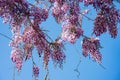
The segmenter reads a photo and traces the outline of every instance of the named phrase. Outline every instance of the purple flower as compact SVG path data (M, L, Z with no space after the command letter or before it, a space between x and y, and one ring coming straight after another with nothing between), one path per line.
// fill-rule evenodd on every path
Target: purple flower
M70 6L68 2L67 2L63 3L63 4L61 8L61 9L64 13L68 12L66 11L70 9Z
M102 56L100 52L99 51L100 46L101 48L100 43L98 38L90 37L92 38L86 38L86 36L83 40L82 45L82 53L85 57L89 55L87 54L90 53L91 57L96 61L99 63L101 62Z
M15 64L15 65L18 70L19 71L20 71L22 66L23 60L23 55L24 57L22 50L18 48L14 48L11 53L11 59Z
M39 67L34 65L33 68L33 75L36 77L34 78L38 77L39 73Z

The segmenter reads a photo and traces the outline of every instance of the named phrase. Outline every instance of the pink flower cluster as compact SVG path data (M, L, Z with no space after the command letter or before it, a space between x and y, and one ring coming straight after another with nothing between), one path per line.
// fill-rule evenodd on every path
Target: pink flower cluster
M111 7L106 7L108 8L105 8L99 12L96 18L94 23L94 27L93 31L96 36L100 36L100 35L108 30L112 38L115 38L116 37L118 33L117 24L118 23L120 22L120 15L118 11L119 10L117 10L113 7L109 8Z
M32 6L34 7L31 7L29 14L30 17L33 18L35 26L36 25L42 24L40 23L44 21L48 18L48 10L46 9L42 9L36 6Z
M34 5L30 3L25 0L0 0L0 16L3 20L3 23L8 23L9 25L13 35L10 44L11 48L12 46L11 59L19 72L21 70L23 61L33 57L32 51L35 47L37 51L39 56L43 55L43 63L46 68L50 59L50 58L57 64L62 65L66 57L64 51L63 52L64 42L67 41L73 44L74 44L78 38L83 37L82 48L82 52L84 56L88 56L89 53L93 59L99 63L101 63L102 56L99 50L100 46L100 42L99 39L93 37L89 38L84 36L84 31L82 28L82 16L89 18L85 15L89 12L86 9L84 12L79 8L83 8L78 4L84 2L85 6L87 6L92 5L96 10L98 14L94 21L94 25L93 32L95 36L99 36L107 31L108 31L112 38L116 37L118 33L117 24L120 23L120 14L118 10L113 5L113 0L48 0L48 7L50 8L46 8L39 6ZM55 19L57 23L61 23L62 27L61 36L59 36L59 38L49 41L44 30L44 33L40 26L40 24L48 18L50 9L51 11L52 9L52 14ZM35 77L37 77L39 73L39 69L37 66L33 66L33 73Z
M63 62L64 61L66 57L63 51L62 50L63 46L62 41L61 39L57 39L53 44L52 42L53 46L52 44L53 51L52 49L51 57L56 64L59 64L59 66L62 66Z
M52 56L52 60L53 59L55 63L59 63L59 66L62 66L63 62L64 58L65 60L65 56L64 52L63 52L59 50L53 50Z
M20 71L22 66L23 60L24 55L23 54L22 50L21 50L18 48L14 48L11 53L11 58L13 62L14 62L16 67L18 70L19 71Z
M61 39L62 37L63 41L67 41L66 40L70 42L71 43L75 43L77 38L79 38L83 33L83 31L79 22L80 18L79 20L80 17L79 16L80 11L79 4L78 5L79 1L76 1L75 3L71 1L63 1L63 2L55 0L53 4L54 4L52 11L53 15L57 21L57 22L61 22L63 24L62 27L62 31L61 35L62 33Z
M83 40L82 45L82 53L85 57L89 55L87 54L90 53L91 57L96 61L99 63L101 63L102 56L100 52L99 51L100 46L101 48L99 40L100 39L92 37L90 38L85 37Z
M39 73L39 67L35 65L33 67L33 75L36 77L34 78L38 77Z
M69 22L67 23L65 23L62 27L62 33L61 37L65 42L66 40L69 41L71 43L75 43L77 38L79 38L83 33L83 31L80 26L78 26L76 27Z

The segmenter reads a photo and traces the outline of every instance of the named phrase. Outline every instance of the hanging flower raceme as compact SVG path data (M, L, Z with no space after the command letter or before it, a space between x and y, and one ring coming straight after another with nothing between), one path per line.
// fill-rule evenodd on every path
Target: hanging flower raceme
M23 34L23 42L27 45L32 45L28 50L32 50L30 48L32 48L32 46L35 46L38 51L39 55L41 54L44 49L45 41L44 40L45 38L43 33L42 32L38 32L34 30L32 26L29 26L25 28ZM36 29L39 30L39 29L40 28ZM34 25L34 27L35 27L35 26ZM25 47L25 49L26 49L26 48ZM28 52L29 52L30 51L28 51Z
M33 75L36 79L38 77L39 73L39 67L35 65L33 65Z
M10 43L8 44L12 47L19 47L23 40L22 39L22 35L20 33L16 33L16 35L15 33Z
M28 6L28 2L27 2L24 0L20 0L16 1L12 0L0 0L0 16L4 16L5 14L9 14L12 20L15 20L16 23L20 25L23 20L24 22L24 18L25 19L27 15L25 15L27 12Z
M43 52L44 55L43 62L45 66L46 67L47 67L51 52L51 50L49 46L49 44L45 38L45 37L42 31L40 31L40 29L35 26L32 27L33 26L29 26L28 28L27 26L23 33L23 42L28 45L31 45L31 47L29 46L24 48L26 51L31 53L32 46L36 46L34 47L37 49L39 56L41 56ZM32 28L34 27L34 29Z
M93 33L97 36L101 36L100 35L108 30L112 38L115 38L116 37L118 33L117 24L118 23L120 22L120 15L118 11L119 10L117 10L113 7L114 8L109 8L103 11L101 10L98 14L95 20L94 25Z
M92 37L90 38L85 37L83 40L82 45L82 53L85 57L89 55L87 54L90 53L91 57L96 61L99 63L101 63L102 56L100 52L99 51L100 46L101 48L99 40L100 39Z
M60 68L62 66L63 62L64 61L66 56L65 55L63 51L59 50L53 50L53 52L51 56L52 56L53 61L57 64L59 64Z
M54 63L59 65L59 67L62 67L62 65L66 57L63 51L62 52L64 45L63 47L63 43L62 39L58 38L59 39L56 39L54 43L51 43L52 50L51 57L53 59Z
M15 64L15 65L18 70L19 71L20 71L23 63L24 55L21 49L19 48L13 48L11 54L11 59Z
M94 28L93 31L96 36L100 36L101 34L106 32L107 31L107 27L108 23L107 25L107 20L105 16L101 14L102 15L98 15L95 20L94 24Z

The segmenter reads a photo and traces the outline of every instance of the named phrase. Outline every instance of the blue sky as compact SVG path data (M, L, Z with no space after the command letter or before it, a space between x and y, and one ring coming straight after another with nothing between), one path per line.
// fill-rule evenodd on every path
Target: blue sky
M68 43L65 44L66 50L65 52L67 57L66 58L66 63L64 63L63 68L64 69L56 68L54 67L52 61L49 62L50 80L107 80L120 80L120 43L119 45L120 39L120 33L118 35L116 39L112 39L108 33L108 32L98 38L100 38L101 45L104 47L100 50L101 52L103 57L102 61L102 65L107 69L104 69L98 64L88 57L86 58L82 56L81 51L81 38L78 40L77 40L76 44L73 45ZM1 53L0 60L0 80L12 80L13 72L14 67L12 62L10 59L11 48L8 45L10 40L0 35L0 46L1 44L0 51L0 55ZM54 39L60 34L61 30L61 29L60 25L56 24L55 21L51 15L50 15L49 19L40 26L50 31L48 34L50 36ZM32 69L31 60L27 60L23 65L22 71L19 73L15 72L15 76L16 80L32 80ZM39 59L36 54L36 51L33 51L35 61L40 67L40 71L39 80L43 80L44 74L45 76L45 71L42 64L42 58ZM93 22L89 21L86 19L85 18L83 23L82 26L85 31L85 34L89 36L92 30L93 26ZM11 37L11 32L8 26L8 25L2 23L2 21L0 18L0 33L6 34L7 36ZM79 68L80 74L79 78L77 78L77 74L74 70L76 67L78 63L80 58L78 57L81 57L81 62ZM94 10L90 10L92 11L87 15L92 18L96 17L95 16L95 14ZM119 31L120 31L120 25L118 25ZM117 4L118 8L120 4ZM88 8L84 7L82 8L86 9ZM91 6L90 9L92 9Z

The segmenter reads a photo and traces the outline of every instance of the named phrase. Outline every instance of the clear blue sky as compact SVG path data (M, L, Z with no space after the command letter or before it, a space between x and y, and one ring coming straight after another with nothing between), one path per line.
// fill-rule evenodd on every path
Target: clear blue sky
M102 61L102 65L107 69L104 69L99 65L95 62L90 59L89 58L89 57L86 58L81 55L81 37L73 47L72 44L67 44L65 45L66 49L65 54L66 52L66 62L64 65L62 70L58 68L54 68L52 61L50 61L49 65L50 75L50 79L53 80L107 80L120 80L120 41L120 32L119 33L117 38L115 39L110 38L107 31L104 35L100 36L101 44L103 47L100 51L101 51L103 57ZM13 71L13 67L14 67L12 62L10 59L11 49L8 45L9 41L8 39L0 35L0 55L1 53L0 60L0 80L12 80ZM50 15L49 19L40 26L50 31L50 32L47 33L54 39L61 31L61 29L60 25L56 24L52 16ZM16 80L32 80L32 69L31 60L29 60L23 64L22 71L19 73L16 72L15 75ZM35 60L40 67L40 71L39 80L43 80L45 73L42 63L42 58L39 59L36 54L36 51L33 51L34 57ZM84 19L83 25L83 29L85 29L85 34L89 36L90 36L90 32L92 31L93 26L93 22L89 21L86 19ZM0 18L0 33L6 34L7 36L11 37L11 33L9 28L8 25L2 23L2 21ZM82 58L82 60L79 67L80 75L79 79L78 77L77 79L77 74L74 70L78 64L79 58L78 54L80 54ZM92 11L87 15L92 18L96 17L95 16L95 14L94 10L90 10ZM119 26L118 24L119 32L120 30L120 24ZM86 9L88 8L84 7L82 8ZM116 5L119 7L120 4Z

